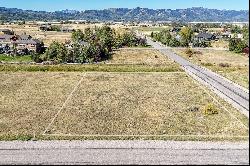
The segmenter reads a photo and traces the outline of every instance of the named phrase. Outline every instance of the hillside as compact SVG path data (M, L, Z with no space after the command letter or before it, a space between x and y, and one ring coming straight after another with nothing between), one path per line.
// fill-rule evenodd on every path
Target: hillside
M244 22L249 21L249 10L234 11L236 10L226 10L210 9L199 7L192 8L171 10L172 9L156 9L140 8L138 7L133 9L123 8L113 8L101 10L86 10L84 11L66 10L52 12L38 11L26 10L11 8L0 7L0 20L10 21L17 20L78 20L103 21L186 21L208 21L215 22L213 21L226 22Z

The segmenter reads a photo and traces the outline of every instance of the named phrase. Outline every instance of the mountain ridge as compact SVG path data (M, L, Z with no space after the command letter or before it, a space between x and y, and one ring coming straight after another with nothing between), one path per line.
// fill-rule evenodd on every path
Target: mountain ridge
M82 11L72 10L67 9L65 10L50 12L44 11L40 11L26 10L15 8L10 8L0 7L0 20L9 21L20 20L24 20L28 21L33 20L78 20L101 21L169 21L188 22L192 21L221 22L249 22L249 10L227 10L211 9L200 7L195 7L183 9L155 9L143 8L137 7L132 9L126 8L111 8L99 10L86 10Z

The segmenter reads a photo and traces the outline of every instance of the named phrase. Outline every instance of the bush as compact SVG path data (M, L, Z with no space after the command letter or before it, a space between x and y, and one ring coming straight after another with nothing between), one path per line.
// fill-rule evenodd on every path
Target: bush
M201 63L201 65L206 66L213 66L213 64L211 63Z
M34 62L39 63L43 62L42 56L39 54L32 52L31 57Z
M226 63L220 63L219 66L222 67L230 67L230 64Z
M206 115L211 115L218 114L218 111L212 103L208 103L204 108L203 112L205 116Z
M185 50L185 54L189 56L190 58L194 53L195 52L191 49L189 48Z
M246 43L240 39L233 38L229 40L229 51L232 51L236 53L242 53L244 49L245 48L247 47Z

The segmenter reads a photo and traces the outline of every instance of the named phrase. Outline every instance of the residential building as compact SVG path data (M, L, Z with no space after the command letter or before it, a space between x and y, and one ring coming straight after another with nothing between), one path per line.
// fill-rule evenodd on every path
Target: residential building
M14 47L18 50L22 50L26 49L30 51L39 52L41 52L43 46L42 42L36 39L31 39L33 38L29 35L0 35L0 45L1 47L5 47L8 46L12 51L14 48Z
M0 29L0 35L14 35L14 32L8 29Z
M216 35L208 33L199 33L195 38L199 40L200 41L208 41L215 40L216 39Z

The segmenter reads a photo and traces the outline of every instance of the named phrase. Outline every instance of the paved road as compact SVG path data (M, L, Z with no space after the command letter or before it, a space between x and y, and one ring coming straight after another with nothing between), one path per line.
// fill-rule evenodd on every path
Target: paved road
M168 164L205 164L240 164L245 165L249 164L249 142L243 142L238 143L220 142L215 143L209 142L185 142L163 141L49 141L27 142L19 142L15 141L13 142L0 142L0 164L53 164L90 164L92 165L99 164L152 164L156 165L163 164L167 165Z
M249 118L249 91L246 89L221 76L203 67L193 64L190 62L181 57L174 53L170 50L163 46L158 42L154 42L149 38L147 38L147 40L148 44L153 46L153 48L157 49L162 53L181 65L184 70L191 76L202 83L206 85L221 97L230 103L236 108Z

